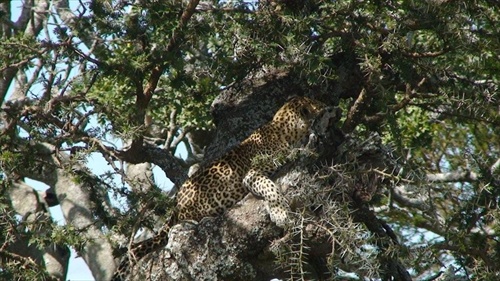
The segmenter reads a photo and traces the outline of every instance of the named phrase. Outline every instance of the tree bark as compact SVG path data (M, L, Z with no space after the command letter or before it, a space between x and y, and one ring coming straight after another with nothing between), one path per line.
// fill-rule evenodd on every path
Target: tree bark
M37 144L35 149L42 165L38 168L42 173L38 174L30 170L24 170L26 174L20 176L30 177L43 182L53 189L56 195L62 211L66 223L73 226L77 232L80 232L82 238L86 241L81 248L76 250L90 268L96 280L106 280L110 279L113 273L115 265L111 243L102 231L103 224L97 218L94 212L98 212L99 208L105 209L108 212L112 212L111 206L107 204L110 201L106 199L107 194L103 197L92 193L99 192L100 188L94 188L91 183L84 178L78 176L83 175L88 173L85 168L74 161L71 161L68 155L57 151L54 146L45 143Z
M38 264L45 264L45 269L49 275L57 280L65 280L66 273L69 262L70 252L68 247L50 243L41 249L30 243L28 239L20 234L15 238L16 241L7 247L8 251L24 257L30 258ZM27 223L38 223L45 221L49 224L51 220L48 211L48 206L44 203L43 194L37 191L27 184L21 181L13 182L8 191L11 204L16 213L23 217L23 221ZM50 235L51 228L32 228L28 231L33 235L41 237Z

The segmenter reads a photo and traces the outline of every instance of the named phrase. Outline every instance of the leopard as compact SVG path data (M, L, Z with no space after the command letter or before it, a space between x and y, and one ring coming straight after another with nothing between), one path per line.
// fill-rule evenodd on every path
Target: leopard
M280 187L271 179L271 175L284 165L283 156L309 136L313 122L327 106L318 100L302 96L295 96L287 101L275 114L271 121L258 128L239 144L224 155L198 170L181 185L176 197L176 206L172 216L159 233L154 237L139 243L131 249L134 254L128 254L137 260L149 253L167 244L168 231L174 224L184 221L193 221L197 222L207 217L213 217L221 215L242 200L250 193L265 200L270 219L278 226L284 228L289 224L289 208L287 199L282 193ZM130 266L130 260L121 263L112 280L116 281L124 279Z

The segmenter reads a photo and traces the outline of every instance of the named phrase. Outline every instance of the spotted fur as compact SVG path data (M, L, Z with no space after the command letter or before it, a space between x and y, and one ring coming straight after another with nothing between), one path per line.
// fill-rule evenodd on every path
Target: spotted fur
M276 160L298 143L302 139L307 136L313 120L325 106L320 102L304 97L295 97L278 110L272 121L257 130L238 146L227 154L196 173L183 184L177 196L178 220L194 220L198 221L204 217L217 215L222 213L244 198L250 192L268 202L271 220L281 226L287 225L287 201L281 194L279 188L269 177L282 163Z

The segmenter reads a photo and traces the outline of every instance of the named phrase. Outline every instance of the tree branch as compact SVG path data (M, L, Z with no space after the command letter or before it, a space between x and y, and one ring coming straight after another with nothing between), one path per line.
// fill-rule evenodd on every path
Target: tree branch
M166 49L166 52L172 52L178 47L181 42L183 38L183 30L194 13L199 0L190 0L186 8L181 16L179 23L173 32ZM153 69L148 82L145 88L144 87L143 97L138 97L140 106L144 106L148 104L157 86L159 80L165 69L166 64L164 63L157 66Z
M115 150L114 148L106 146L96 139L84 138L85 142L94 142L101 153L111 155L128 163L133 164L138 164L146 162L152 163L160 167L164 171L166 175L174 184L179 185L183 183L187 178L187 168L182 160L172 155L167 149L163 149L153 144L150 144L146 142L141 146L135 149L130 148L126 150Z
M38 0L36 1L25 1L19 17L15 24L17 28L14 30L16 34L23 31L25 36L35 38L41 31L46 23L48 15L49 5L46 0ZM16 75L18 68L16 67L9 67L0 72L0 96L2 103L4 100L9 86ZM34 14L32 18L31 15L32 11ZM30 5L34 2L34 6ZM15 87L19 89L23 87Z
M33 17L31 17L26 29L25 34L29 36L33 36L34 37L39 34L42 29L43 29L45 24L47 20L49 9L49 5L48 1L44 0L36 0L35 2L34 0L35 6L31 7L31 11L29 12L33 12Z
M426 176L426 180L433 183L459 182L473 182L478 180L478 175L475 173L471 171L457 171L455 172L439 173L431 174L427 174Z
M491 267L492 269L496 268L496 261L489 256L487 248L487 242L484 247L484 249L468 247L466 246L468 243L464 241L464 244L458 245L453 245L452 242L446 241L441 242L437 242L431 246L437 249L444 250L461 253L466 256L474 256L479 258L484 261L487 267Z
M347 134L353 131L358 123L361 121L361 116L363 112L362 109L371 99L367 98L366 90L367 89L363 88L358 96L356 100L349 110L345 121L342 127L342 131Z
M75 163L71 163L68 155L63 153L59 153L54 146L46 143L42 143L37 146L39 153L39 159L43 162L44 172L40 180L53 188L59 201L63 215L68 224L72 225L84 235L82 235L87 241L79 253L89 266L96 280L107 280L112 276L114 260L112 254L112 249L111 244L106 236L101 232L102 222L96 218L94 211L96 203L103 207L104 202L93 202L91 199L91 193L94 187L89 185L85 180L76 180L76 174L69 173L66 169L70 166L73 173L81 172L85 174L84 168Z
M406 196L407 194L404 190L405 188L401 186L396 186L392 191L391 195L393 200L405 207L415 208L419 210L424 211L428 210L430 206L427 204L425 200L422 200L413 198L409 198Z
M16 253L38 266L31 268L39 272L46 272L54 279L63 280L68 267L70 253L68 247L58 245L53 242L49 243L43 247L36 247L30 244L29 240L18 235L12 240L8 239L7 247L2 247L10 253L10 259L15 258ZM18 180L11 183L7 191L13 208L16 213L22 217L21 222L36 227L27 227L27 229L21 232L21 236L25 235L25 231L31 235L36 235L41 237L50 235L51 227L38 227L35 225L40 225L44 226L44 223L51 221L48 211L48 206L45 204L41 194L24 182ZM41 265L45 263L45 268Z
M373 211L369 210L366 206L359 206L352 212L355 221L361 222L374 234L379 238L378 243L378 247L380 248L381 252L382 265L385 267L383 271L387 280L403 280L410 281L412 280L410 275L398 258L391 250L395 246L399 246L397 239L391 228L383 221L377 218Z
M136 93L136 105L137 113L135 118L138 123L144 123L145 121L146 110L157 86L161 76L165 70L168 62L164 62L155 66L152 70L146 86L142 89L142 84L137 86ZM199 2L199 0L191 0L181 16L179 23L172 33L172 35L166 48L166 52L173 52L181 43L184 35L183 30L194 13L195 9ZM143 136L133 140L129 151L138 151L143 144Z

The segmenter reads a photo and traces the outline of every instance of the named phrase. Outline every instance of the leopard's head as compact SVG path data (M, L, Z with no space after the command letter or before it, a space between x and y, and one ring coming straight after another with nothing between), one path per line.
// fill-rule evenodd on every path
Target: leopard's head
M308 135L310 127L315 119L327 106L321 102L307 97L294 97L285 103L278 111L273 118L273 122L279 126L282 133L286 138L289 143L296 142Z

